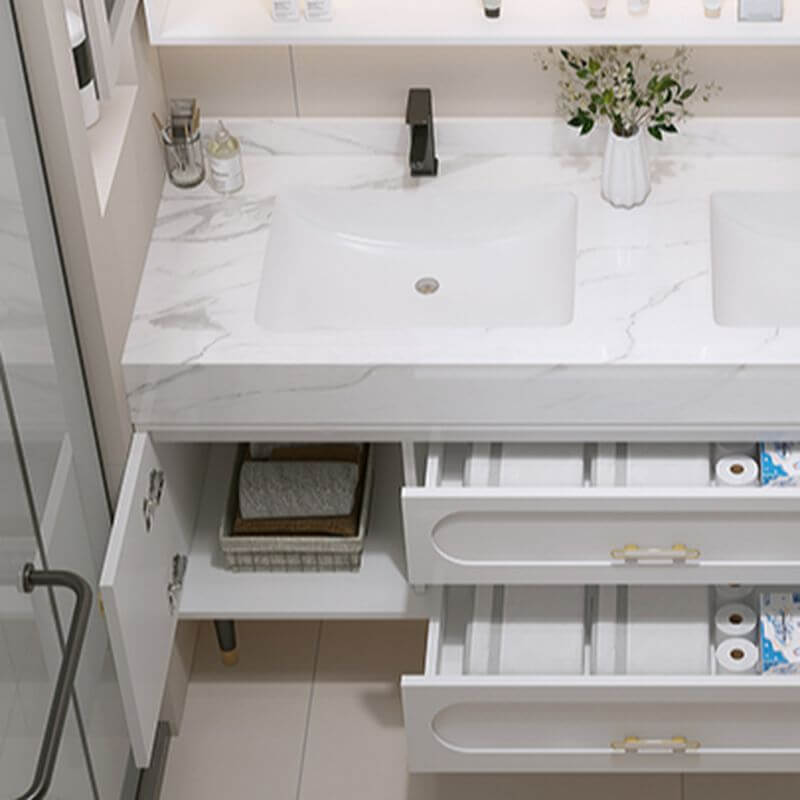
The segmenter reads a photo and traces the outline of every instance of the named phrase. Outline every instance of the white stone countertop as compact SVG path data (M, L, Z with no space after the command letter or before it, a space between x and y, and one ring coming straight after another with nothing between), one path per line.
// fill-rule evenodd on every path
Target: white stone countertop
M139 428L201 430L230 426L243 429L324 428L324 422L365 431L444 431L496 425L518 429L555 426L700 425L756 426L761 431L786 430L800 419L795 400L755 404L767 389L797 395L789 383L800 382L800 328L736 328L717 325L712 308L709 197L715 190L782 191L800 186L800 124L787 120L694 121L683 135L652 149L652 193L642 208L615 210L600 198L601 136L579 141L559 122L530 120L438 121L440 175L432 180L407 178L407 133L398 121L231 121L245 148L246 187L239 195L223 200L206 186L188 192L165 186L123 358L131 411ZM574 319L561 327L432 329L362 332L273 333L255 322L255 306L274 201L283 188L297 185L389 190L474 192L506 188L571 191L578 197L577 263ZM738 399L727 409L719 409L720 392L733 381ZM654 393L646 411L631 398L643 399L642 382ZM529 398L508 380L517 378L534 387ZM450 414L439 393L450 397Z

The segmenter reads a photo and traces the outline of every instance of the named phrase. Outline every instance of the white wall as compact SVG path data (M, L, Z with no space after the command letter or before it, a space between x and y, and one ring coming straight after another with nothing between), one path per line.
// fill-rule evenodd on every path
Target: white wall
M535 49L523 47L331 47L175 48L159 48L164 80L168 95L198 95L205 116L248 116L296 114L300 116L403 115L406 91L413 84L433 87L436 113L447 116L548 116L554 113L554 73L543 75ZM696 49L694 60L698 81L717 80L725 89L713 102L695 109L699 116L792 116L800 114L800 89L795 78L800 72L800 48L705 48Z
M57 223L102 455L112 496L116 495L130 440L131 426L120 366L120 360L164 179L162 154L150 117L152 111L164 115L165 102L157 53L149 44L141 11L132 28L130 52L126 54L122 93L133 101L122 116L122 124L110 124L111 114L105 114L89 136L84 126L61 4L44 0L31 0L20 5L19 16L31 87ZM103 173L108 196L98 190L98 174ZM116 153L109 163L107 152Z

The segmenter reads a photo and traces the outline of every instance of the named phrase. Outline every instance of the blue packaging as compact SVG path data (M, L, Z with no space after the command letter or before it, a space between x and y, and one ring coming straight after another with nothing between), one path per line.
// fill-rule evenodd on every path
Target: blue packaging
M761 485L766 486L795 487L800 485L800 443L784 442L768 442L759 445Z
M776 674L800 674L800 592L763 592L760 599L760 632L762 672Z

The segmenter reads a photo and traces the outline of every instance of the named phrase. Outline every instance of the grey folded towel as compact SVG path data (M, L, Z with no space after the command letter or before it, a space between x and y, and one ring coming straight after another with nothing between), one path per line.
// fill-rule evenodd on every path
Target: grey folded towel
M357 463L331 461L319 462L289 461L245 461L242 466L239 481L240 516L244 519L262 519L348 516L353 511L359 479L359 467Z

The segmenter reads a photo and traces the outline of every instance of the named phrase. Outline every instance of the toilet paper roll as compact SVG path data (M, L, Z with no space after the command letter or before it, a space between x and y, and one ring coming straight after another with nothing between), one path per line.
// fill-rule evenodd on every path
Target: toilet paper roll
M719 605L723 605L732 602L743 600L751 595L754 587L750 586L737 584L728 584L726 585L719 585L715 587L716 598Z
M735 454L720 458L716 463L715 471L717 484L728 486L747 486L756 485L759 481L759 467L755 460L744 454Z
M715 616L715 642L717 646L727 639L734 638L746 639L755 643L757 631L758 621L755 612L747 605L740 603L730 603L720 607Z
M759 653L758 648L751 642L745 639L731 638L721 643L716 650L716 657L718 672L722 674L752 674L758 672Z

